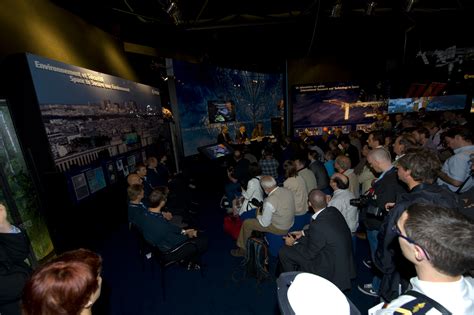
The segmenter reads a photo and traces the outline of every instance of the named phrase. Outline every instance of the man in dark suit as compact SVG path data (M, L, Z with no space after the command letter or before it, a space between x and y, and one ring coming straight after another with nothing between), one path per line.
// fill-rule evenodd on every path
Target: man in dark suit
M313 190L309 196L309 204L315 212L308 230L291 232L288 236L284 237L286 246L281 249L279 253L279 258L283 272L290 271L300 271L309 272L325 278L333 283L342 291L347 290L351 288L351 278L355 278L355 267L352 252L352 244L351 233L341 213L335 207L327 207L326 196L324 193L318 190Z
M370 191L374 193L369 206L361 208L361 219L366 229L367 236L372 256L377 249L378 241L377 237L381 225L386 214L385 205L396 201L397 196L407 192L406 187L398 178L397 173L397 168L392 165L390 153L385 148L378 148L370 151L367 157L367 161L373 170L379 174L378 178L374 182ZM380 285L381 278L376 274L371 283L357 286L360 291L367 295L376 296ZM364 265L372 267L372 260L364 260ZM382 211L379 216L374 215L374 209L378 209Z

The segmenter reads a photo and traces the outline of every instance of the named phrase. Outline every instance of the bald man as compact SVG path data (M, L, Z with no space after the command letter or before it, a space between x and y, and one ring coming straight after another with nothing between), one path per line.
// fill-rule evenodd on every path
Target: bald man
M309 206L313 209L315 213L312 217L312 221L307 230L292 232L285 237L285 246L279 251L279 258L283 272L292 271L298 271L309 272L325 278L333 283L342 291L347 290L351 288L351 278L355 278L355 267L353 259L351 233L346 223L344 218L336 208L327 206L325 194L319 190L312 190L309 195Z
M359 214L358 209L350 204L350 200L355 198L353 194L349 189L349 181L348 177L340 173L336 173L331 176L330 185L334 192L332 197L328 203L328 205L334 207L340 211L346 221L347 225L354 235L358 227Z
M351 167L352 166L351 161L348 156L343 155L339 155L341 156L336 157L335 161L334 166L337 172L342 174L348 177L349 181L349 185L348 189L352 192L356 199L360 196L360 191L358 178L354 171Z

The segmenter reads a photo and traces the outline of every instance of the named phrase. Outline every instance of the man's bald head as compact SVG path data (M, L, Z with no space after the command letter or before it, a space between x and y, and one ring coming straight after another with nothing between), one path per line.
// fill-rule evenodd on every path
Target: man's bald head
M127 182L129 186L133 185L142 184L142 180L139 175L135 174L129 174L127 178Z
M349 179L348 177L344 175L339 173L336 173L331 176L330 184L333 189L333 190L342 189L347 189L349 186Z
M260 181L261 186L265 191L266 192L273 190L277 185L276 180L271 176L262 176L261 180Z
M386 149L382 148L378 148L371 150L368 155L368 159L372 159L381 162L387 162L391 163L391 158L390 154Z
M326 195L326 194L319 190L313 189L310 193L308 198L309 200L310 205L313 209L313 210L317 211L326 207L327 206Z

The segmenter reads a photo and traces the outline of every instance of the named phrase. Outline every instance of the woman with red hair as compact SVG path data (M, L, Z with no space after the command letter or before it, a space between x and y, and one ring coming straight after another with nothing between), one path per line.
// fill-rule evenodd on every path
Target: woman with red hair
M35 272L25 287L23 297L23 311L25 315L42 315L46 314L51 315L59 314L76 315L86 315L91 314L91 308L100 295L102 279L100 275L102 262L101 257L94 252L84 249L80 249L65 253L52 261L40 267Z

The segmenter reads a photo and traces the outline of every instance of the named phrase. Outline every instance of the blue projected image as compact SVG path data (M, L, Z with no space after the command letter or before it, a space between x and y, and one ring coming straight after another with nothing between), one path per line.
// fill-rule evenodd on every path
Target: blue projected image
M412 98L390 99L388 105L388 110L389 114L410 112L414 112L419 110L420 108L424 108L428 111L440 111L461 110L465 110L467 97L466 95L448 95L446 96L436 96L426 97Z

